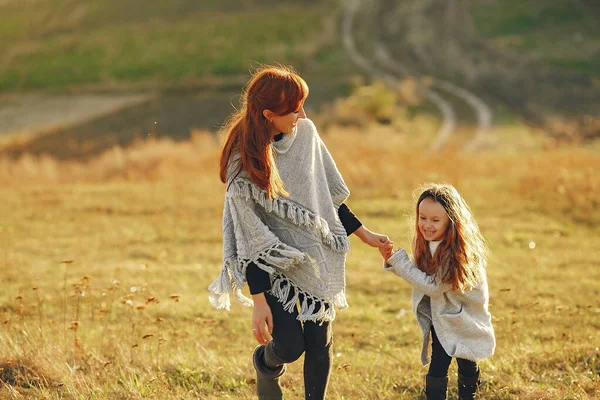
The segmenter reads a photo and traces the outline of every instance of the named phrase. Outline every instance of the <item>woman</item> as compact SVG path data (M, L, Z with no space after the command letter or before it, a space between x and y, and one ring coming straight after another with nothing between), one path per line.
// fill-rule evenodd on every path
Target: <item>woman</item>
M224 265L219 278L209 286L212 304L218 308L229 308L229 293L233 293L243 304L254 305L252 331L259 344L254 353L253 360L257 375L258 399L282 399L278 378L285 372L285 364L296 360L305 352L304 375L306 399L324 399L328 383L332 358L332 333L331 324L335 317L335 308L347 308L345 293L345 258L349 248L348 235L354 233L364 242L374 247L388 249L394 247L387 236L371 232L365 228L344 203L349 195L349 191L330 154L320 138L314 125L306 116L303 106L310 90L302 78L288 68L268 66L257 71L247 85L240 110L230 118L220 161L220 178L226 185L223 224ZM241 289L247 281L254 302L242 295Z

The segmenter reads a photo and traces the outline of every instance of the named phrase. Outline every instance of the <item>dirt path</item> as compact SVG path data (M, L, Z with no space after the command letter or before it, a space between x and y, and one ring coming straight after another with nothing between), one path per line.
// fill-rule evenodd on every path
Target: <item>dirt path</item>
M489 133L492 123L492 112L489 106L478 96L466 89L448 81L435 79L430 87L420 86L419 90L422 95L437 108L442 117L442 123L429 150L436 151L442 148L456 129L457 123L457 117L452 102L446 99L445 93L459 99L467 105L475 116L477 124L473 138L462 146L464 151L472 151L480 147ZM342 35L346 49L353 61L372 76L389 78L389 74L383 73L372 63L368 59L375 59L385 70L389 70L393 75L402 78L414 77L418 78L422 75L413 69L399 62L391 56L386 46L374 36L369 46L374 51L371 57L360 54L352 37L357 29L354 25L356 15L359 10L359 3L354 1L346 1L344 24ZM425 9L417 4L405 2L400 15L405 15L410 21L397 21L397 23L418 23L427 26L425 14L418 11ZM419 39L410 40L412 51L418 54L421 59L426 61L430 58L425 48L418 45ZM374 7L384 7L380 1L370 6ZM373 25L377 26L383 22L375 20Z
M448 140L457 128L457 115L452 104L448 101L438 92L431 87L420 86L419 90L424 97L433 104L438 109L442 116L442 124L437 133L436 138L430 147L430 151L437 151L444 147ZM406 78L411 77L418 77L413 73L408 68L392 58L387 49L381 42L375 42L376 52L375 58L384 65Z
M13 99L13 105L1 108L3 117L2 121L11 121L12 135L3 144L0 136L0 154L16 159L25 153L36 155L47 154L62 160L73 159L84 160L97 155L115 146L125 147L140 139L159 137L168 137L174 140L186 140L194 129L206 129L215 131L231 111L231 105L238 99L234 93L199 93L164 93L148 96L135 96L124 98L120 96L86 96L44 97L43 101L31 103L31 108L26 102L18 103Z
M468 105L476 117L477 126L473 140L463 146L463 150L470 151L475 150L482 145L492 125L493 114L489 106L479 97L465 88L451 82L436 78L433 83L433 86L461 99ZM416 3L406 2L401 4L404 10L401 14L407 16L406 24L412 22L413 29L422 30L434 22L427 19L426 8L434 4L436 0L420 0ZM413 51L419 54L426 60L430 59L425 46L420 46L419 40L410 40L409 43ZM449 1L451 14L456 13L456 3L452 0ZM456 39L450 34L448 41L456 42Z
M62 128L66 128L96 118L111 114L121 109L145 103L152 97L147 94L121 94L117 95L105 94L95 95L91 94L85 95L15 94L0 96L0 136L11 136L25 134L37 134Z
M353 0L344 2L344 16L342 30L342 39L346 50L353 62L369 75L382 79L392 90L396 90L400 82L398 78L379 69L358 51L353 35L355 17L359 8L359 2ZM442 117L442 123L437 133L435 141L431 148L435 150L439 149L448 139L456 128L456 114L451 104L443 99L444 98L433 90L425 87L419 87L418 89L421 94L437 107ZM384 47L379 43L374 43L376 50L376 58L389 67L391 64L393 72L401 77L406 77L411 75L399 64L395 65Z

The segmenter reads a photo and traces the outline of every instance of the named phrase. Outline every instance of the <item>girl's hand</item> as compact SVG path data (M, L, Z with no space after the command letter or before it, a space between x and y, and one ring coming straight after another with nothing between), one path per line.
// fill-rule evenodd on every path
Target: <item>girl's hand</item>
M374 247L381 249L385 249L392 250L394 243L390 240L388 236L381 234L372 232L363 225L354 232L364 243Z
M271 310L263 293L259 294L253 295L254 305L252 320L252 332L259 344L265 344L272 340L273 324L273 320Z
M393 247L391 248L379 248L379 251L382 256L387 263L388 260L394 252Z

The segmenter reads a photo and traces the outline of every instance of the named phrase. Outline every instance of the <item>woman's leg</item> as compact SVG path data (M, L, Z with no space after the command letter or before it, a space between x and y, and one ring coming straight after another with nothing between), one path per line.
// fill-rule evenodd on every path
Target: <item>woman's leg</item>
M265 297L273 315L273 341L267 345L265 357L267 362L271 365L279 365L296 361L304 352L304 335L301 322L296 319L298 316L298 312L295 308L292 313L283 309L283 305L274 297L269 293L265 293ZM293 296L292 292L289 296Z
M269 293L265 293L265 297L270 308L273 318L273 331L272 335L273 339L266 347L265 352L265 360L269 367L275 367L282 364L292 362L298 359L304 351L305 346L303 330L301 322L296 319L298 315L297 309L290 313L283 309L283 305L273 296ZM290 296L294 295L291 292Z
M320 400L325 398L332 366L333 352L332 346L333 342L332 325L330 322L318 323L308 321L304 323L304 338L306 347L304 365L305 399L310 400Z
M283 309L283 306L274 297L265 292L265 297L270 308L273 318L273 340L266 345L261 345L256 348L253 355L253 360L254 366L257 372L257 392L259 400L282 400L283 394L278 379L285 371L285 364L297 360L304 350L304 338L301 324L296 319L297 313L289 313Z

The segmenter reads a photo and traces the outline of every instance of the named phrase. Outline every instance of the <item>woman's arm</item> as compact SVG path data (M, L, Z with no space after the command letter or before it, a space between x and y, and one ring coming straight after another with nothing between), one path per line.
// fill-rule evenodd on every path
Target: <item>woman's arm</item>
M271 289L271 284L269 274L265 271L261 269L253 263L251 263L247 266L246 273L246 277L251 295L259 294Z
M264 293L253 294L254 306L252 320L252 332L254 336L259 344L265 344L272 340L273 324L272 312L266 300Z
M404 249L401 248L392 254L386 261L384 267L387 270L395 273L403 278L412 286L422 292L431 297L439 297L445 292L450 291L452 288L450 284L444 283L440 283L416 267L412 262Z
M354 233L357 236L365 243L373 247L377 247L381 249L387 249L391 250L393 247L393 242L386 235L375 233L366 228L349 208L346 204L343 204L339 207L338 214L348 236Z
M261 269L252 262L246 267L246 276L251 295L254 303L252 319L252 333L259 344L266 344L271 340L271 336L273 329L273 322L271 309L266 301L264 292L269 291L272 286L270 280L269 274L265 271Z
M365 243L373 247L389 249L393 248L393 243L386 234L385 235L373 232L368 229L362 224L354 233L356 235Z
M360 221L344 202L342 203L338 210L338 215L343 226L346 232L347 236L349 236L362 226L362 224Z

